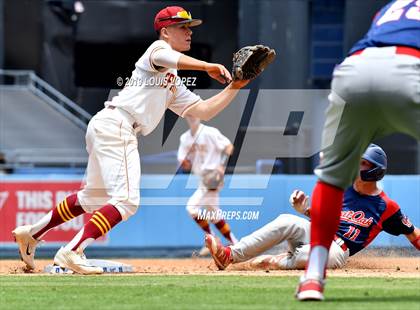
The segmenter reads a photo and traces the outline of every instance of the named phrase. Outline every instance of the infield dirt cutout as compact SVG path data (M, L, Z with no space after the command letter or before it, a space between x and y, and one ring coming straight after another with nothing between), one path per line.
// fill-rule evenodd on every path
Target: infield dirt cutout
M114 260L133 265L135 272L130 275L223 275L288 276L297 276L302 274L302 270L252 270L247 263L231 265L224 271L218 271L211 258L186 258L184 259L112 259ZM329 276L382 277L420 277L420 257L386 257L364 256L360 255L351 258L343 269L329 270ZM30 273L25 273L22 262L18 260L0 260L0 275L7 275L26 274L39 275L44 274L43 270L46 265L52 264L52 260L41 259L36 261L37 267L35 271Z

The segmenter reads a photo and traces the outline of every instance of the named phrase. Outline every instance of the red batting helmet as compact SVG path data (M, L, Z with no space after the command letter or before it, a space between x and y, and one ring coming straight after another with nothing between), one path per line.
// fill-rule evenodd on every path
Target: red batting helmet
M159 32L162 28L167 27L171 25L178 24L188 24L188 26L192 27L200 25L203 21L199 19L193 19L190 12L187 11L181 7L177 6L171 6L165 8L158 12L155 17L154 24L154 29Z

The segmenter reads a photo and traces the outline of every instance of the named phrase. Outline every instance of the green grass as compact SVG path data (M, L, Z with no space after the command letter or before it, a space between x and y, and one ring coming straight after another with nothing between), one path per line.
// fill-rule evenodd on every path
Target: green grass
M0 309L23 309L27 310L44 309L86 309L93 310L116 309L262 309L364 309L400 309L420 309L420 278L409 279L383 278L329 278L326 293L327 300L322 303L311 302L301 303L294 300L293 295L297 281L297 277L227 276L141 276L0 276Z

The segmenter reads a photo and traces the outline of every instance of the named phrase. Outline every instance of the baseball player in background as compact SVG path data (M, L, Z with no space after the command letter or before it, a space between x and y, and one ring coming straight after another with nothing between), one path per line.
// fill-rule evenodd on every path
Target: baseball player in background
M140 199L140 161L138 147L137 134L145 136L154 130L168 108L182 117L189 115L208 121L228 106L238 93L239 89L245 86L249 81L245 80L232 81L230 73L223 65L198 60L181 53L190 50L191 44L192 27L200 25L203 21L191 18L191 14L180 7L172 6L162 10L155 16L154 27L159 37L146 51L136 63L130 80L120 92L110 101L105 101L105 108L92 117L87 129L86 141L89 157L83 189L67 197L36 224L17 227L13 232L22 259L30 270L35 268L34 259L35 249L41 237L54 227L85 213L93 214L91 218L70 243L60 249L53 260L55 264L81 274L91 274L102 273L102 268L90 265L83 254L83 250L96 239L110 231L118 223L126 220L138 210ZM177 70L196 70L205 71L212 78L222 83L229 83L227 87L211 98L204 100L187 89L177 75Z
M369 245L381 231L394 235L404 234L410 242L414 242L420 235L420 229L411 224L408 218L402 214L400 208L397 203L389 198L378 186L377 182L384 176L387 165L386 153L377 145L371 144L363 155L360 164L360 173L351 187L345 191L340 220L339 227L331 244L327 265L328 268L340 268L344 266L349 256L354 255ZM229 264L242 262L252 259L251 266L269 269L303 269L307 263L310 247L310 222L303 218L289 214L282 214L274 220L251 234L243 238L235 245L224 247L217 238L210 235L206 235L206 243L219 269L225 269ZM296 189L291 195L289 201L296 211L310 217L309 198L305 193ZM275 255L260 255L266 251L284 241L288 242L288 252ZM420 248L413 243L415 247Z
M391 2L380 10L373 20L371 27L365 37L355 44L344 61L334 69L329 105L323 134L324 158L321 164L314 170L319 179L312 194L311 218L311 250L305 274L301 277L296 296L297 300L322 300L329 248L337 230L339 223L344 191L352 182L357 174L359 158L372 140L397 132L405 133L419 140L420 134L420 0L400 0ZM416 247L420 249L420 237L412 241ZM338 126L335 137L333 136Z
M201 124L200 119L188 115L186 118L190 129L181 135L177 158L180 164L186 170L191 170L194 174L200 178L199 184L197 189L188 201L186 209L189 214L205 233L212 234L208 220L199 217L199 210L205 210L209 214L212 222L221 233L231 244L235 244L237 241L230 228L229 224L222 218L217 217L219 206L219 193L223 185L223 177L225 169L225 165L228 158L233 152L234 148L230 140L226 137L216 128ZM209 254L207 247L203 247L198 254L204 256ZM202 180L208 175L215 180Z

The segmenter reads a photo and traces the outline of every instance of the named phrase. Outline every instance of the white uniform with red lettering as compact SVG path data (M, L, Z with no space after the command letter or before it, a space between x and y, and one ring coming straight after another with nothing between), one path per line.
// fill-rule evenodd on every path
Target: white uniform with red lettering
M160 121L168 107L181 117L188 107L200 101L200 97L188 90L185 85L181 83L177 76L177 70L165 68L156 68L151 61L153 53L161 49L171 49L170 45L161 39L151 45L136 63L130 80L124 88L110 101L105 102L105 108L96 114L89 123L86 135L87 150L89 154L89 160L87 168L84 188L78 192L78 199L85 211L90 213L108 203L113 205L119 210L124 221L136 212L140 201L140 161L136 134L146 135L153 131Z
M192 164L192 172L200 178L204 170L214 170L221 166L221 156L227 146L231 144L230 140L226 137L216 128L200 124L194 137L189 130L180 136L180 143L178 151L178 160L182 161L186 159L190 160ZM204 208L213 213L219 209L219 190L207 190L200 180L199 186L189 200L186 209L193 218L197 217L199 210ZM212 218L212 222L214 223L221 219Z

